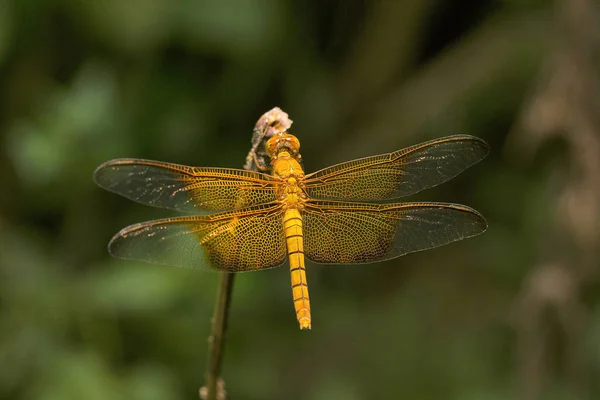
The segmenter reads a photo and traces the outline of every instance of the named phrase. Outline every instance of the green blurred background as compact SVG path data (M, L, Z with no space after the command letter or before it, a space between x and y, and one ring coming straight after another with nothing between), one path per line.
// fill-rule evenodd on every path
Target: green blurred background
M307 266L313 311L313 331L301 332L295 319L287 268L238 275L235 284L223 374L231 399L600 399L600 245L600 49L599 6L595 0L369 1L306 1L0 0L0 397L10 399L194 399L204 379L210 321L219 275L111 259L105 248L111 236L125 225L172 214L126 200L95 187L91 173L100 162L119 157L136 157L203 166L241 167L250 147L251 129L261 114L280 105L294 121L291 131L301 139L306 172L348 159L391 151L433 138L464 132L484 138L493 147L489 157L457 178L414 198L468 204L486 215L490 226L485 234L469 240L379 264L351 267Z

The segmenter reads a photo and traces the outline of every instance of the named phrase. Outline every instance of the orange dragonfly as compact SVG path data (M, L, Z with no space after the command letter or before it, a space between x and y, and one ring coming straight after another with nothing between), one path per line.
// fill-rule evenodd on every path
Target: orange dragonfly
M490 149L482 139L465 135L451 136L430 141L390 153L348 161L305 175L300 163L299 140L285 131L277 133L266 142L266 153L271 161L271 174L228 168L194 167L140 159L115 159L100 165L93 176L100 187L143 204L197 214L134 224L118 232L109 243L109 251L113 256L162 264L225 272L253 271L276 267L289 260L294 306L301 329L311 329L310 307L304 259L323 264L360 264L388 260L409 253L437 247L482 233L488 228L485 218L474 209L463 205L432 202L386 202L445 182L485 157Z

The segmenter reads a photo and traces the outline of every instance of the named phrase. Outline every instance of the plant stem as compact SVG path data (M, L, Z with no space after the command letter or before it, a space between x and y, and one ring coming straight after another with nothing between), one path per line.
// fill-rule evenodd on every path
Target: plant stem
M205 374L206 384L200 391L200 398L204 400L225 400L226 396L223 382L220 377L228 318L231 302L235 273L221 273L219 287L217 292L210 336L208 340L209 344L209 354L206 375ZM257 122L253 131L252 145L243 168L250 171L255 171L266 168L267 162L263 143L270 137L277 133L285 132L290 127L292 123L287 114L277 107L275 107L263 115Z
M223 386L218 384L224 350L224 344L232 293L235 274L231 273L221 273L212 322L212 330L209 339L209 356L206 377L206 399L211 400L224 399Z

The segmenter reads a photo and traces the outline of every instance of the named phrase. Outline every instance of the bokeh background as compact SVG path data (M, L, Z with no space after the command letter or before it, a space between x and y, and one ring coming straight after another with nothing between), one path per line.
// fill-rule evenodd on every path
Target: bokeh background
M223 370L227 393L234 399L467 399L600 399L600 59L599 4L594 0L306 1L0 0L0 397L8 399L194 399L204 379L210 321L219 275L111 259L105 248L111 236L125 225L172 214L124 200L93 185L92 172L101 162L118 157L139 157L194 165L241 167L249 150L252 127L261 114L280 105L295 122L291 131L300 138L307 172L341 161L391 151L433 138L462 132L482 137L492 146L491 156L452 181L418 195L415 199L457 202L474 207L487 217L490 227L486 234L451 245L370 266L334 267L307 265L313 312L313 331L300 332L294 316L287 268L239 275L236 279Z

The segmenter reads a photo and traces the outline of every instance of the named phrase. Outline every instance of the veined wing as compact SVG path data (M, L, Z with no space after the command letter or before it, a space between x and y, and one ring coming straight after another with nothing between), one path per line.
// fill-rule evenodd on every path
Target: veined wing
M308 201L303 212L304 250L306 256L311 260L318 263L345 264L367 263L391 259L409 253L437 247L482 233L486 230L487 224L483 216L473 209L462 205L443 203L401 203L383 204L351 203L331 201Z
M275 267L281 265L287 258L285 239L283 228L283 211L280 205L272 206L257 206L231 212L210 215L170 218L136 224L123 229L113 237L109 244L109 252L114 256L127 259L131 259L154 263L217 271L233 272L255 270Z
M306 190L309 197L318 199L363 201L392 199L413 194L425 189L445 182L485 157L489 151L489 147L481 138L465 135L456 135L430 141L386 154L358 159L335 165L305 176Z
M269 175L237 169L223 168L203 168L139 159L115 159L100 165L94 173L94 180L102 188L143 204L194 213L225 211L276 201L276 188L278 181Z

